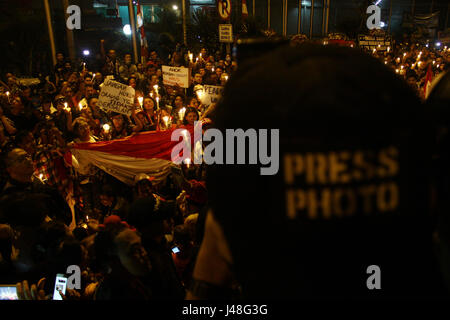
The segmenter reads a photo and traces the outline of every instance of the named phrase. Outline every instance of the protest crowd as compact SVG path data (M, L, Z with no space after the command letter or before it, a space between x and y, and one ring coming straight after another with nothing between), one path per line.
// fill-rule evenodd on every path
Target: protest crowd
M46 299L53 291L55 274L64 273L69 265L80 266L82 273L81 290L67 290L64 299L99 300L126 299L183 299L191 283L194 266L203 235L208 199L205 181L205 165L182 163L180 173L172 171L162 179L156 179L146 172L136 173L132 183L125 183L105 170L93 165L81 171L73 162L71 151L73 147L89 143L128 139L146 132L160 132L192 126L196 120L214 126L209 115L214 112L214 104L205 104L201 97L205 85L223 87L238 68L235 58L223 52L210 52L206 47L195 53L177 49L167 57L160 57L156 51L150 52L146 62L134 64L129 53L120 58L114 50L104 50L108 43L100 42L104 62L99 66L83 63L77 67L58 52L54 72L39 84L24 86L12 72L2 75L0 102L0 150L2 159L0 205L0 283L20 283L18 293L21 298ZM424 99L427 83L447 69L450 63L450 47L431 48L406 42L382 52L375 50L368 52L388 65ZM135 92L133 103L125 113L99 106L101 90L111 79L133 88ZM164 66L190 68L189 86L169 85L163 79Z

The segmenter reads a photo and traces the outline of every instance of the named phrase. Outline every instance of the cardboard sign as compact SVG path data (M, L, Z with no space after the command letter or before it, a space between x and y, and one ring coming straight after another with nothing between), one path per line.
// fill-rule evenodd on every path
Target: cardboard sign
M219 40L220 42L231 43L233 42L233 38L232 25L230 24L219 24Z
M377 51L386 51L388 47L392 47L391 42L391 37L388 35L359 35L358 38L358 42L360 47L367 49L374 50L372 49L377 49Z
M207 106L211 105L213 103L217 103L221 97L224 89L225 88L221 86L203 85L204 89L202 93L199 94L199 97L202 103L203 104Z
M188 88L189 86L189 81L190 69L188 68L180 67L162 66L163 79L163 83L164 85L175 86L177 83L180 87L184 88Z
M111 111L127 115L131 115L131 109L134 104L135 90L131 87L112 80L108 80L104 82L99 95L98 106L105 110Z

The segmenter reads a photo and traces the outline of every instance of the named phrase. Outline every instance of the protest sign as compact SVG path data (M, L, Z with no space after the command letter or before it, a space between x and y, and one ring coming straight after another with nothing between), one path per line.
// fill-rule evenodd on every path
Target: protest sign
M104 82L99 95L98 106L105 110L111 111L127 115L131 115L131 109L134 103L135 94L135 90L131 87L112 80L108 80Z
M378 51L386 51L388 47L391 47L391 36L389 35L359 35L358 38L358 42L360 47L371 50L375 49Z
M224 88L225 87L220 86L204 85L203 87L203 91L202 91L198 94L199 98L204 105L208 106L212 104L213 103L217 103L220 98L222 95Z
M189 86L189 81L190 69L188 68L180 67L162 66L163 79L163 83L164 85L175 86L177 83L180 87L184 88L188 88Z

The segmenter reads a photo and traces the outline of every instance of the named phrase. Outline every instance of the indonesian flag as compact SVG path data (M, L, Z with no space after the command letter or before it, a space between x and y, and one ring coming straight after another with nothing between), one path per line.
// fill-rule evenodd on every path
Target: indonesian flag
M246 0L242 0L242 16L245 20L248 16L248 11L246 3Z
M144 59L147 57L148 51L148 46L145 34L144 25L144 18L139 1L137 3L137 27L139 30L140 34L141 54L142 63L145 63Z
M172 141L172 134L175 129L164 131L146 132L140 133L121 139L89 143L75 143L70 152L65 155L65 159L68 164L73 166L81 175L88 175L92 170L92 166L97 167L118 179L128 185L134 185L134 179L139 174L144 173L154 178L154 182L158 183L166 178L171 169L172 161L179 162L187 156L181 153L177 155L177 159L172 159L172 150L181 143L185 143L189 146L192 145L194 134L194 126L185 126L181 132L186 135L186 139L180 139L176 141Z
M425 81L424 88L424 99L428 99L427 98L431 91L432 78L433 76L432 72L431 63L428 67L428 68Z

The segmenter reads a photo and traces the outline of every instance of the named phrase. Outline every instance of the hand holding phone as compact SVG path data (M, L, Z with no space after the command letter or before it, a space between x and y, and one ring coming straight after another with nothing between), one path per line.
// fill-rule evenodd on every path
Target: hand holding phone
M60 290L64 296L66 294L67 280L67 279L64 274L57 274L55 281L55 285L54 289L53 300L63 300L62 296L60 294Z
M172 252L176 254L180 252L179 248L176 246L172 248Z

